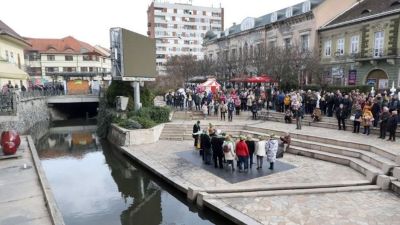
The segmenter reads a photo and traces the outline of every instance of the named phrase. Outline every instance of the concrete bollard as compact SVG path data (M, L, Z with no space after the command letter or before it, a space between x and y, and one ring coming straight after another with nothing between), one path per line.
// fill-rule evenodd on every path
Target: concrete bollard
M400 167L395 167L393 170L393 175L396 179L400 180Z
M390 185L392 180L394 180L394 178L392 178L386 175L379 175L377 178L377 185L383 189L381 190L386 190L390 189Z
M192 202L195 202L198 194L201 191L193 189L192 187L189 187L187 193L187 199Z
M400 155L398 155L395 160L395 163L398 165L400 165Z
M204 192L200 192L197 194L196 205L199 207L197 208L203 209L204 205L203 198L204 200L205 195L206 195L208 194Z

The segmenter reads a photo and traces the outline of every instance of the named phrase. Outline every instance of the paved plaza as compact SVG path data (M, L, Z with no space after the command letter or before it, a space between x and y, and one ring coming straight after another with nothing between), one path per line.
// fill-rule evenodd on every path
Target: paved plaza
M302 224L384 224L392 225L400 224L400 197L393 192L384 190L367 179L365 175L348 166L288 153L278 161L276 171L270 171L266 160L262 171L255 170L255 166L247 173L232 172L230 168L218 169L211 165L204 165L198 151L193 146L193 141L161 140L153 144L125 147L120 148L127 154L174 186L186 193L194 190L198 192L197 203L213 209L239 224L275 224L279 225ZM373 135L368 136L324 128L305 127L301 130L296 130L294 124L286 124L274 122L245 121L241 120L230 123L213 120L202 120L201 124L205 126L211 123L218 127L225 128L230 125L243 126L243 129L262 128L277 132L289 132L293 135L300 134L323 138L335 139L340 141L371 145L381 148L395 156L400 155L400 145L396 143L390 143L378 139ZM186 135L193 121L175 121L171 123L181 126L187 131L182 134Z

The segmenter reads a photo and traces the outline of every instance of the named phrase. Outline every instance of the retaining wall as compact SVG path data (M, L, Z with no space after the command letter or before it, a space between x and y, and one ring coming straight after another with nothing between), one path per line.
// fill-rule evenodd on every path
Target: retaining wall
M49 122L50 120L50 114L47 106L47 102L45 97L37 97L33 98L30 98L17 101L16 114L12 115L0 116L0 131L13 129L22 134L25 134L33 127L38 123Z

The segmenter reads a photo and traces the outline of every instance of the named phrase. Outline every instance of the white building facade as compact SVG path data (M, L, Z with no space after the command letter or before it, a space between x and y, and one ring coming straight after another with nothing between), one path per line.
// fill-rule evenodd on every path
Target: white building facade
M156 62L159 75L166 75L165 63L167 62L168 57L179 55L184 55L189 54L193 55L198 59L202 59L204 55L203 50L203 39L206 33L210 29L215 32L220 32L224 30L224 9L220 7L219 8L209 7L195 6L191 4L184 4L170 3L166 1L153 1L149 7L147 12L148 16L148 36L156 39Z
M60 39L48 39L26 38L27 42L31 44L31 47L25 49L25 60L27 71L31 79L40 79L42 83L49 82L54 80L59 81L68 76L73 77L90 77L100 79L99 77L109 75L111 68L111 62L109 53L103 48L96 46L94 47L84 42L82 42L70 36Z

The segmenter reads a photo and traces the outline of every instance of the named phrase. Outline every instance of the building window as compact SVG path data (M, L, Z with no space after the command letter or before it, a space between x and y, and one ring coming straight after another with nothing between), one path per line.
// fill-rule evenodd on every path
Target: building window
M76 67L63 67L63 72L76 72Z
M344 38L341 38L337 40L337 54L340 55L344 55L344 46L345 42Z
M8 50L5 50L6 61L9 62L9 55Z
M374 49L373 56L376 57L381 57L383 55L384 45L384 32L382 31L378 32L376 32L375 35Z
M14 54L13 52L10 52L10 61L11 63L15 63Z
M277 21L277 12L273 12L271 15L271 22L273 22Z
M355 54L359 52L359 35L356 35L351 37L350 52L351 54Z
M398 87L400 87L400 69L399 67L398 78Z
M305 35L301 35L301 50L304 52L309 50L309 35L307 34Z
M65 55L65 61L73 61L73 56L71 55Z
M49 73L54 72L59 72L59 68L57 67L45 67L45 71L47 72L51 72Z
M81 67L80 70L82 72L88 72L88 68L86 67Z
M92 61L93 60L92 55L83 55L83 61Z
M331 52L332 42L331 40L327 40L326 42L325 40L324 50L325 56L331 56Z
M276 42L274 39L273 41L269 41L268 44L270 48L275 48L276 46Z
M287 48L291 47L291 38L285 38L284 41L284 47Z
M294 8L290 7L286 9L286 18L287 18L291 17L293 12L293 9Z
M47 55L47 61L55 61L55 55Z
M309 1L307 1L303 3L302 8L303 13L307 12L311 10L311 2Z

